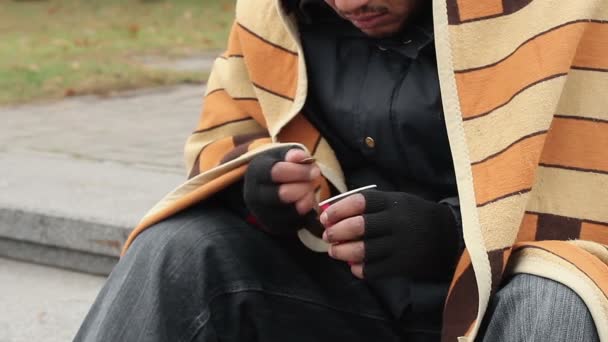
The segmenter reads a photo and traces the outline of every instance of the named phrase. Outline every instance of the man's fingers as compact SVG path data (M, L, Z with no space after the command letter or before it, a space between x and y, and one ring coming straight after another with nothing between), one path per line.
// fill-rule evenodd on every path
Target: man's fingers
M332 226L338 222L350 217L361 215L365 212L365 199L363 195L359 194L354 194L343 199L329 206L320 217L321 221L326 228Z
M298 148L294 148L290 150L289 150L285 156L285 161L288 162L295 163L299 163L308 158L310 158L310 154Z
M315 201L315 196L313 191L310 191L302 198L295 203L296 211L297 209L298 214L302 216L306 214L311 211L314 207Z
M354 276L360 279L362 279L364 278L363 271L363 264L361 263L357 263L359 264L353 264L350 266L351 272Z
M315 164L300 164L289 162L278 162L271 168L271 178L273 182L278 183L303 182L311 181L320 175L320 170Z
M333 258L347 262L356 263L360 263L364 261L365 255L365 251L364 244L361 240L357 242L351 242L332 245L329 248L328 254Z
M343 220L331 226L326 229L323 235L323 239L328 242L332 243L348 241L359 240L363 237L365 229L365 222L363 216L359 215L358 216L350 217Z
M279 185L279 199L284 203L293 203L305 197L309 193L313 192L314 190L310 182L301 182L299 183L287 183Z

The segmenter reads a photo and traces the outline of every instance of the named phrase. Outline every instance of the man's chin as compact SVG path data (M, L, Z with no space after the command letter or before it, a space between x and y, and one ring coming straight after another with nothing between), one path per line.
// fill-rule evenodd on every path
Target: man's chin
M360 29L363 33L370 37L375 38L383 38L391 36L399 32L399 28L392 29L384 28L379 28L377 29Z
M398 24L396 23L392 23L387 25L383 25L375 27L365 28L357 28L361 31L368 36L374 38L384 38L389 37L396 34L400 32L404 24L403 22Z

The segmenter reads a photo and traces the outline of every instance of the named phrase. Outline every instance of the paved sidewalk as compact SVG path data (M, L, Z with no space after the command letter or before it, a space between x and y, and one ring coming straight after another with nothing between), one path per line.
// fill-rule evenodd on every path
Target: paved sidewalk
M64 342L72 340L101 287L105 278L3 259L0 258L0 342Z
M187 86L171 87L121 93L115 96L107 97L90 96L76 97L56 102L0 108L0 152L19 152L23 150L56 154L89 161L111 161L138 167L146 166L167 169L179 174L182 170L182 148L188 133L193 130L198 119L204 86Z
M87 96L68 99L58 102L0 108L0 219L0 256L37 262L99 274L107 274L117 259L122 242L141 216L159 199L183 180L182 155L183 144L198 120L204 87L191 85L130 92L108 97Z

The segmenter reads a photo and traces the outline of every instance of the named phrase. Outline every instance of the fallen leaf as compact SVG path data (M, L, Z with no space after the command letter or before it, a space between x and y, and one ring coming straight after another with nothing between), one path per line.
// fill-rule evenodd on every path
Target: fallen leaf
M59 11L60 7L61 6L54 6L52 7L51 7L47 9L47 13L50 15L52 15Z
M122 243L120 241L116 240L111 240L103 239L101 240L93 240L93 242L101 245L113 248L116 250L121 250Z
M47 314L47 313L43 311L38 313L37 318L40 323L44 323L46 322Z
M74 45L78 46L79 47L86 47L91 45L91 41L87 38L86 37L84 38L78 38L74 39Z
M134 38L138 35L140 28L140 27L138 24L134 23L132 25L131 23L128 27L129 34Z

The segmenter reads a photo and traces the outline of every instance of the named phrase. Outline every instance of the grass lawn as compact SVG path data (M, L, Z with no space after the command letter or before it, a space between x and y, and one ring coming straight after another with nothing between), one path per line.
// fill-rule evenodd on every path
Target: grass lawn
M204 72L178 72L150 70L138 62L138 57L151 55L166 58L195 55L223 48L233 17L235 0L19 0L0 0L0 104L5 104L89 93L103 93L108 91L174 83L199 81L205 78Z

